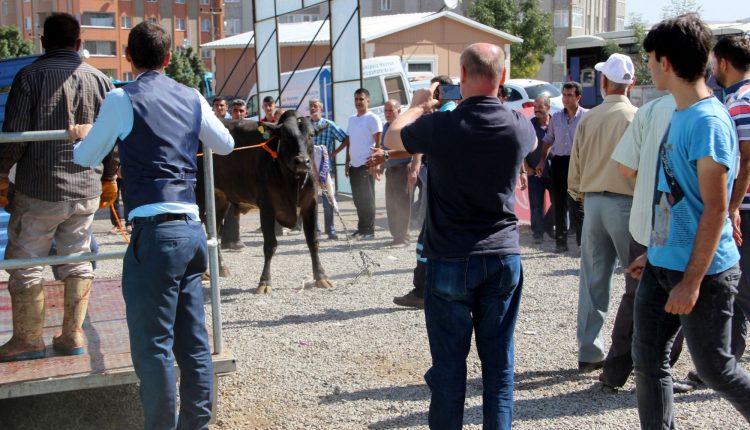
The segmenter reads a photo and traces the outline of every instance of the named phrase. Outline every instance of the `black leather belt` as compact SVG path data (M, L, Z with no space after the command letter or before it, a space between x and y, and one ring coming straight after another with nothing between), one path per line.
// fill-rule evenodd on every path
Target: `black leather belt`
M150 223L156 223L169 221L182 220L188 220L190 219L189 215L185 214L167 213L146 217L135 217L131 220L133 224Z

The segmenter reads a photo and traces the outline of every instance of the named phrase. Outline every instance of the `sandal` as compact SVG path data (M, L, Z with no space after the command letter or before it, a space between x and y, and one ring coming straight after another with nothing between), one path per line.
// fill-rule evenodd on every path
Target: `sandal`
M117 226L113 226L111 230L109 232L110 235L116 235L120 234L120 231L118 227Z

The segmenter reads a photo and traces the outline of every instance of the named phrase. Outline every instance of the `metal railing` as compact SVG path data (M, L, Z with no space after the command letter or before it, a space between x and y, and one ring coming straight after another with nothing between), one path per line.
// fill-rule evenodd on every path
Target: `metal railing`
M211 297L212 323L214 354L223 353L222 327L220 305L220 292L218 286L219 272L215 209L213 169L212 151L204 147L204 169L207 236ZM16 269L41 265L54 265L92 261L118 259L122 259L126 251L112 251L114 252L82 253L64 256L55 256L21 259L15 259L0 261L0 270ZM30 141L68 140L68 130L55 130L53 131L41 131L10 133L0 133L0 144Z

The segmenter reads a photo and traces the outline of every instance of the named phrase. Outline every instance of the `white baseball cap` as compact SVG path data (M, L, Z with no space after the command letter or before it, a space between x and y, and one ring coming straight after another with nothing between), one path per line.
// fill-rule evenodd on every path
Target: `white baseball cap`
M610 81L621 84L630 84L634 82L634 66L630 57L624 54L614 53L608 58L606 62L600 62L595 65L595 69L603 73Z

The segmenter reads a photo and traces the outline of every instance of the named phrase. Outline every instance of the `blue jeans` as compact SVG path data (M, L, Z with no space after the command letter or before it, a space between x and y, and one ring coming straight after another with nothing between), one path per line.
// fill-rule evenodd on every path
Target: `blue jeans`
M212 380L213 376L211 355L205 324L204 305L201 277L207 266L207 247L205 235L199 221L167 221L158 223L136 223L123 262L123 289L133 365L140 380L140 395L145 418L145 429L207 429L212 412L213 392ZM175 415L176 401L174 359L178 363L180 370L180 404L179 421Z
M336 235L336 230L334 220L334 212L333 207L325 193L320 196L320 200L322 201L324 216L324 230L326 234L331 235ZM320 231L319 228L316 230Z
M512 422L514 372L514 328L519 307L522 287L522 270L520 255L484 255L459 259L439 260L430 258L427 264L425 307L426 326L432 359L432 366L424 376L432 394L428 417L430 429L462 429L467 376L466 360L470 349L471 333L475 331L477 351L482 364L483 396L483 426L484 430L497 429L510 429Z
M672 381L669 363L669 352L677 330L681 326L697 371L705 383L732 404L743 416L745 420L750 421L750 377L737 363L730 351L731 326L734 300L740 275L739 267L735 266L721 273L705 276L701 284L699 297L692 311L686 315L678 315L667 313L664 308L672 288L681 281L684 273L652 266L649 262L646 267L636 294L634 315L633 359L636 378L636 391L640 422L643 429L674 429Z

